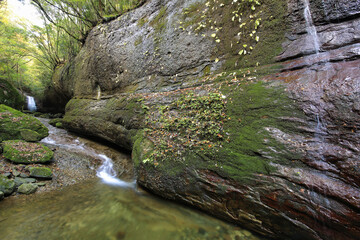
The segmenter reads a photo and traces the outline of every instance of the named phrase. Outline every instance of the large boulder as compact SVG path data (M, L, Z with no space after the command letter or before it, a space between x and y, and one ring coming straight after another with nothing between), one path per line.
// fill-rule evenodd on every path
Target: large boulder
M24 163L28 164L33 163L45 163L51 161L53 157L53 152L47 147L39 143L29 143L24 141L18 140L12 140L8 141L2 142L3 146L3 156L9 160L15 163Z
M56 86L66 85L65 94L74 98L67 104L63 125L70 130L105 139L132 151L139 184L161 196L195 206L222 218L276 239L359 239L360 195L360 144L359 126L360 110L360 84L359 6L358 1L347 1L335 8L338 1L309 1L319 43L314 44L315 35L309 34L303 13L305 0L264 0L260 6L254 1L217 1L213 1L151 0L141 7L108 24L98 26L92 31L78 57L63 68ZM251 4L250 12L242 5L243 15L236 16L238 4ZM240 67L259 65L270 62L275 64L256 68L236 69ZM260 42L254 45L251 41L250 35ZM276 54L278 63L272 62ZM245 30L249 25L252 31ZM209 75L218 70L218 74Z
M48 136L48 129L37 119L31 116L22 113L12 108L2 104L0 106L0 141L13 140L21 140L21 139L25 140L38 141Z

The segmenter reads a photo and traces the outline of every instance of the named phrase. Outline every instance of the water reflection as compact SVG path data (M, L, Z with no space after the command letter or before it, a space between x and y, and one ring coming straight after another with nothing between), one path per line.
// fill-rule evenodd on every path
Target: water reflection
M92 180L81 184L69 186L61 190L9 199L0 202L0 239L91 239L127 239L131 240L166 239L257 239L248 232L194 210L155 197L142 191L126 188L113 187L102 183L98 180Z

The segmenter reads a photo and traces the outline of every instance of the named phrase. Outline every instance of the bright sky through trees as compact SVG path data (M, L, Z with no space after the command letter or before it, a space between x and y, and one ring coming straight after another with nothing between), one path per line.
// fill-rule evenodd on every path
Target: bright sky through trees
M31 0L7 0L8 5L8 9L10 13L11 19L13 21L20 20L21 22L25 22L27 21L34 25L43 26L43 21L41 18L41 16L35 7L31 4L30 5Z

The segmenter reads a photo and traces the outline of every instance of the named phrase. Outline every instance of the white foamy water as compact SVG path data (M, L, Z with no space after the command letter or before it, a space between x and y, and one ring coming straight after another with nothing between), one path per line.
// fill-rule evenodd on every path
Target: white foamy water
M98 155L103 161L103 163L101 167L97 170L97 174L96 175L100 178L101 178L104 183L111 185L123 187L129 187L134 188L135 186L135 182L130 183L128 182L123 181L117 178L117 175L113 167L113 163L111 159L105 155L104 154L100 154Z
M48 124L48 119L38 118L49 130L49 136L41 140L41 142L57 146L66 149L73 150L77 152L81 152L93 158L101 160L102 164L96 172L96 176L100 178L102 182L109 185L130 188L136 188L136 181L128 182L120 180L117 176L112 159L110 158L101 151L99 151L91 147L91 145L87 144L83 138L77 137L63 129L56 128Z
M317 54L319 53L320 49L320 42L318 36L318 34L311 15L309 0L304 0L304 7L305 5L304 12L304 16L306 23L306 29L308 33L308 34L312 39L315 50Z
M31 96L27 96L27 107L29 111L33 112L37 110L36 104L34 98Z

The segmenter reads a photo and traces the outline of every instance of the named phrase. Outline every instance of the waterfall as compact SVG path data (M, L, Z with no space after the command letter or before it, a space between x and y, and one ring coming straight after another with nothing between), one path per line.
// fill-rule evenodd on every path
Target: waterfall
M320 50L320 44L317 31L312 18L310 8L309 0L303 0L304 2L304 16L306 24L306 29L308 34L312 39L316 54L318 54Z
M105 183L111 185L123 187L129 187L134 188L135 186L135 182L131 183L123 181L115 177L117 176L117 175L113 167L113 163L111 159L105 155L104 154L100 154L98 156L105 161L103 161L103 165L97 170L97 174L96 175Z
M31 96L27 96L27 107L29 111L33 112L37 110L36 104L34 98Z
M101 89L99 85L98 84L97 91L97 100L100 100L101 98Z

